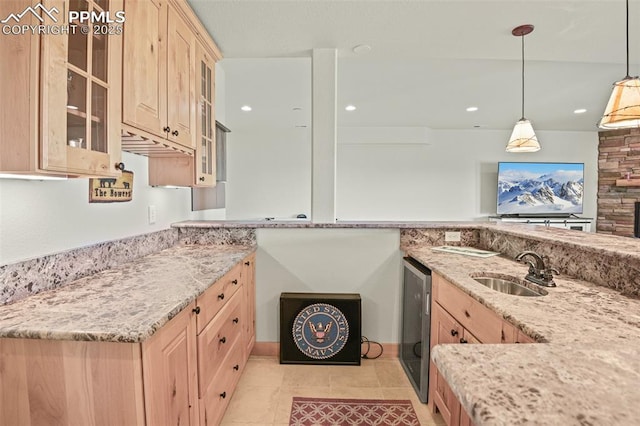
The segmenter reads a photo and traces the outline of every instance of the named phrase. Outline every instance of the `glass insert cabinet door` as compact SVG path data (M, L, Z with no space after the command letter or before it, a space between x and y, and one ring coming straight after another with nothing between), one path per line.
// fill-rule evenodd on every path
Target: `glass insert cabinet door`
M60 12L50 25L67 26L68 30L62 34L50 34L41 36L41 94L41 165L42 169L82 175L116 176L120 173L117 167L121 154L120 139L121 65L123 32L125 23L110 22L68 22L69 11L86 12L90 15L105 16L107 12L113 21L117 12L123 10L123 0L58 0L42 2L49 11L53 6Z
M215 186L216 167L215 154L215 120L214 116L215 70L215 63L210 55L198 44L197 53L197 75L198 101L197 124L199 139L196 149L195 170L195 186Z

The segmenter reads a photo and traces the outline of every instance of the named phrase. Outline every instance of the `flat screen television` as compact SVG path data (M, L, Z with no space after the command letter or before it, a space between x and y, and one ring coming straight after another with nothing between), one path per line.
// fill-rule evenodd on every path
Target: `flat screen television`
M545 163L523 162L499 162L498 170L497 214L503 216L569 216L573 214L582 214L583 207L584 163Z

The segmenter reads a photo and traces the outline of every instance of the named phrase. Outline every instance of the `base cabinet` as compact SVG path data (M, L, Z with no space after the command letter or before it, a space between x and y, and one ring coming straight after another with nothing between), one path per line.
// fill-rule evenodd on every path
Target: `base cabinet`
M495 313L439 275L435 272L432 277L433 287L431 334L431 347L440 344L464 344L529 342L533 341ZM469 416L461 406L455 395L433 362L430 361L430 380L429 398L434 412L440 412L443 418L448 426L469 426L473 425Z
M248 318L254 318L255 302L245 300L255 298L254 274L242 275L245 270L252 271L254 255L250 255L216 282L147 340L141 343L130 343L4 338L0 339L0 425L105 425L144 425L211 426L219 424L249 356L247 341Z

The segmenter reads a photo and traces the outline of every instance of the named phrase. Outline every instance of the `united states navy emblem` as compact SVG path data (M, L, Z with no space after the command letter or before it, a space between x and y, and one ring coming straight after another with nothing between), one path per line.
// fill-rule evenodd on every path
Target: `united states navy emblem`
M307 306L299 312L294 321L292 330L294 342L300 351L310 358L319 359L325 359L330 358L342 350L348 340L349 332L349 326L345 316L339 309L334 306L323 303L318 303Z

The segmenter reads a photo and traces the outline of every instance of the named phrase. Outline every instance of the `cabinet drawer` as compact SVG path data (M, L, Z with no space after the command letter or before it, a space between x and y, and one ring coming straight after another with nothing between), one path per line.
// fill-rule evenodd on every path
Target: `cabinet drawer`
M504 341L506 336L503 337L503 320L500 318L488 308L447 281L438 274L433 274L434 295L434 299L447 311L466 329L479 339L482 343L500 343Z
M242 264L240 263L234 267L218 281L217 281L197 299L197 307L200 309L196 319L197 329L199 335L207 325L241 286L241 278Z
M242 292L237 292L231 298L221 311L209 324L197 338L198 352L199 390L199 396L203 395L216 374L221 364L237 341L242 340L242 330L244 322L244 313L242 307Z
M241 339L237 339L222 364L217 366L217 371L211 384L201 398L199 402L201 426L215 425L219 425L231 397L233 391L242 373L245 364L244 361L243 344Z

